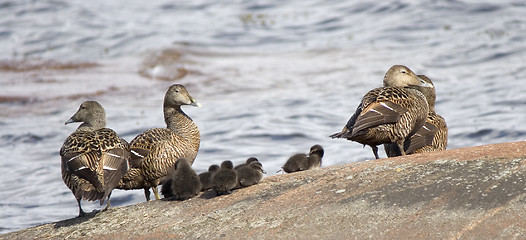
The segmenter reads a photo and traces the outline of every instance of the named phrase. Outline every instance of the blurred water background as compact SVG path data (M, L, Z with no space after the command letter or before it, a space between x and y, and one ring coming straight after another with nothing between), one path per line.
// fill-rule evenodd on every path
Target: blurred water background
M425 74L434 81L437 93L437 112L446 118L449 129L449 149L526 139L525 113L526 109L526 2L518 0L488 1L463 1L457 0L317 1L204 1L131 1L1 0L0 5L0 170L0 232L9 232L36 225L74 217L78 214L75 198L61 180L59 150L64 140L78 125L64 125L84 100L97 100L105 107L109 126L127 140L150 127L163 127L162 102L167 86L181 82L201 104L202 108L184 107L185 111L197 122L201 132L201 147L194 166L199 173L210 165L228 159L238 164L251 156L259 157L269 175L273 175L292 153L305 152L314 144L321 144L326 152L322 167L374 159L371 149L357 143L330 139L329 135L340 130L354 111L363 95L370 89L381 86L384 73L392 65L405 64L418 74ZM143 191L115 190L112 196L112 206L130 205L144 200ZM98 208L98 204L82 203L87 212Z

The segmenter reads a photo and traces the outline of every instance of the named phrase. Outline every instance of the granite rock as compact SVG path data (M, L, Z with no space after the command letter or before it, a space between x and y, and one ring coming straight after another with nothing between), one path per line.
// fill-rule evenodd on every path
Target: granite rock
M187 201L151 201L130 206L116 207L103 212L34 227L1 235L2 239L176 239L184 238L193 239L317 239L321 237L332 239L518 239L526 237L526 142L514 142L465 148L354 163L266 177L259 184L238 190L229 195L215 197L210 190Z

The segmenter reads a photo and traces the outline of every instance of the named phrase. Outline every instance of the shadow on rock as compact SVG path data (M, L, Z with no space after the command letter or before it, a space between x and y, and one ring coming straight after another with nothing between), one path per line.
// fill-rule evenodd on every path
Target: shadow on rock
M82 223L96 216L100 211L96 210L91 211L93 212L87 213L83 216L79 216L74 218L69 219L60 221L55 223L53 227L53 228L58 229L64 227L68 227Z

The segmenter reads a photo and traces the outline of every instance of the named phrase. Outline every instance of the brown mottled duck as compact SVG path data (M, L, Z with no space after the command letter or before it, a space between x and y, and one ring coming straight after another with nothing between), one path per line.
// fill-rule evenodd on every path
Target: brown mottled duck
M418 131L425 123L429 109L426 98L417 88L420 87L433 87L432 85L417 77L415 73L405 66L401 65L395 65L390 68L384 76L383 87L373 89L366 94L353 115L348 121L341 132L331 135L332 138L343 138L363 144L368 145L372 148L375 158L379 160L377 145L388 143L394 143L399 146L403 146L406 138L410 137ZM406 155L402 147L401 155Z
M444 118L435 112L435 103L436 97L435 88L422 87L418 89L426 96L429 106L429 110L426 122L420 130L404 142L404 149L407 154L419 153L437 151L446 149L447 145L448 130L446 122ZM388 157L393 157L402 155L397 145L391 143L389 144L384 144L384 148ZM434 86L431 80L426 75L418 75L419 78Z
M115 188L121 178L127 173L129 166L130 153L129 144L118 136L113 130L106 128L106 118L104 109L97 101L87 101L82 103L78 110L65 124L76 122L83 122L65 141L60 149L62 176L63 180L67 186L72 192L77 200L79 209L79 216L86 215L81 206L81 200L95 201L99 199L101 206L107 198L107 203L104 210L110 207L110 198L112 190Z
M175 84L170 86L165 95L164 102L164 117L167 128L155 128L147 130L137 136L130 142L131 155L131 167L128 173L121 180L117 188L126 190L135 189L144 189L146 200L150 201L150 193L149 189L152 188L156 199L160 199L157 187L164 179L168 173L168 170L173 167L177 160L182 157L186 158L192 165L199 149L200 141L200 134L197 126L189 116L182 111L181 106L188 105L199 107L200 106L188 92L184 86L179 84Z

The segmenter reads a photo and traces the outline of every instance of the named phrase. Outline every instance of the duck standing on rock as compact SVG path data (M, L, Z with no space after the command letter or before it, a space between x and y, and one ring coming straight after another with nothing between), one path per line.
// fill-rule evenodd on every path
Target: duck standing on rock
M321 166L322 158L324 154L324 150L322 146L318 145L313 145L310 150L308 155L301 153L295 154L289 158L282 168L286 173L290 173L294 172L307 170L312 168Z
M444 118L435 112L435 107L436 95L435 88L423 87L418 88L425 96L428 102L429 110L426 122L420 130L404 142L404 149L407 154L419 153L445 150L447 146L448 130L446 122ZM388 144L384 144L384 148L388 157L400 156L401 152L396 144L390 143ZM424 75L418 75L419 78L434 86L430 78Z
M179 158L185 157L191 165L194 161L200 145L200 134L197 125L193 122L191 118L182 111L181 106L188 105L201 107L188 92L184 86L179 84L175 84L170 86L165 95L164 102L164 119L168 128L155 128L147 130L137 136L130 142L131 156L131 167L128 173L121 180L116 188L125 190L136 189L144 189L146 200L150 201L150 193L149 189L152 188L156 199L160 199L157 188L163 178L168 174L168 170L172 167Z
M116 187L121 178L127 173L129 167L130 153L129 144L118 136L112 129L106 128L106 118L104 109L97 101L84 101L78 110L65 124L76 122L83 122L65 141L60 149L62 176L64 182L74 195L77 200L79 209L79 216L86 215L81 206L81 200L95 201L99 200L101 206L107 198L107 203L104 210L110 207L110 198L112 190Z
M331 135L332 138L343 138L363 144L368 145L372 148L375 158L379 160L377 145L388 143L394 143L401 148L401 156L406 154L403 148L405 140L413 135L424 125L429 111L429 107L426 99L422 92L416 89L420 87L434 88L432 85L417 77L416 74L407 67L402 65L394 65L385 74L382 87L374 89L365 94L355 112L344 127L341 132Z

